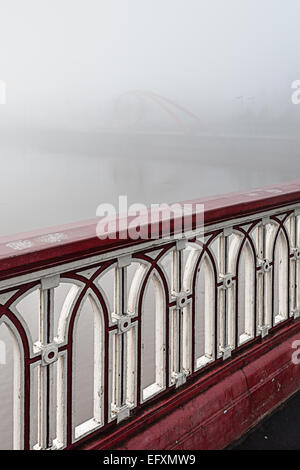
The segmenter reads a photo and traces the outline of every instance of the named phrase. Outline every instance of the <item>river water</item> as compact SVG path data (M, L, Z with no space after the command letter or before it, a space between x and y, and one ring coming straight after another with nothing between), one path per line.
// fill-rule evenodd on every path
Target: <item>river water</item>
M0 148L1 170L1 192L0 205L1 215L0 236L95 217L97 205L104 202L117 205L119 195L127 195L129 204L139 202L147 204L162 202L173 202L267 185L292 180L299 178L300 139L294 138L262 137L210 136L119 134L105 133L96 135L85 133L78 135L56 133L47 131L20 138L20 149L12 137Z
M117 205L119 195L127 195L129 204L139 202L146 204L187 200L207 195L218 194L300 179L300 140L296 138L278 137L174 135L152 134L115 134L107 132L96 135L85 133L77 134L48 131L38 131L29 135L24 135L16 142L12 136L7 137L0 149L1 168L0 207L1 219L0 236L95 217L97 205L104 202ZM12 346L8 331L3 325L0 329L0 345L3 349L0 364L0 448L10 448L12 444ZM85 366L79 371L76 395L78 399L78 424L89 417L91 402L85 398L91 391L92 371L91 351L85 346L89 342L92 319L83 312L79 324L81 346L78 351L80 359ZM37 333L38 303L34 295L22 305L22 312L35 334ZM63 285L57 305L58 311L66 291Z

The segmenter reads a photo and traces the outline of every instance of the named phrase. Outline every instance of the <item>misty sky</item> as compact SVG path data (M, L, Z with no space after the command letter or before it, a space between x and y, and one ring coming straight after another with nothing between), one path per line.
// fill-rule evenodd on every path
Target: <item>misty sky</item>
M70 128L97 128L103 126L117 97L128 90L142 89L158 93L178 102L197 114L223 115L239 107L238 96L243 95L246 100L254 96L256 107L270 101L275 110L290 105L290 87L293 80L300 78L300 69L297 49L300 39L300 4L298 0L0 0L0 78L7 83L7 106L0 106L0 124Z

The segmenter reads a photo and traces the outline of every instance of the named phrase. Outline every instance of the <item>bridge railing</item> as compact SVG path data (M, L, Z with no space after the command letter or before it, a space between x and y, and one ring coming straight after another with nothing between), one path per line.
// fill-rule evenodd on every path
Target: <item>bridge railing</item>
M197 201L205 206L204 226L196 226L187 234L176 233L176 220L172 226L174 233L171 239L160 238L153 240L99 240L96 235L96 221L59 227L54 230L34 232L20 236L2 238L0 248L0 322L6 325L14 339L13 430L14 448L37 449L70 448L94 436L107 436L142 409L177 391L196 376L205 374L221 362L226 361L268 335L271 331L300 316L300 182ZM83 367L90 368L93 385L86 391L92 396L80 398L93 401L89 418L80 423L75 412L78 408L76 386L78 353L76 340L77 330L85 326L85 316L92 314L93 318L90 337L93 357ZM21 308L29 297L34 305L38 327L34 334Z

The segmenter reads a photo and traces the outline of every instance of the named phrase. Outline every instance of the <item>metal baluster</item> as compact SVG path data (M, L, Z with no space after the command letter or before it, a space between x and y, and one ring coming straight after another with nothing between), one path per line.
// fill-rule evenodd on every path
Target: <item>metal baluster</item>
M220 315L219 336L220 348L224 361L231 356L232 348L230 344L229 331L229 295L228 289L232 288L233 282L233 278L232 274L228 273L229 265L229 238L232 233L232 228L225 228L219 239L219 270L222 283L220 287L219 303Z
M173 343L175 364L173 364L173 368L172 379L177 387L185 383L188 371L184 369L184 363L185 361L183 356L184 352L184 327L183 308L188 304L187 294L182 291L183 281L183 253L187 243L185 239L181 239L176 242L176 248L173 253L172 291L172 295L175 300L176 298L176 303L173 328L173 336L174 340Z
M261 336L264 337L268 334L269 328L267 316L267 303L268 299L266 298L268 289L268 281L267 277L271 270L271 263L269 259L267 259L267 226L270 222L270 218L264 218L261 223L258 227L258 241L257 239L258 251L257 255L258 257L258 266L260 269L258 272L258 297L257 301L258 305L258 332L260 332Z
M118 323L118 329L114 336L115 360L115 368L114 372L115 376L115 389L114 393L115 399L112 410L113 414L117 416L117 423L127 418L131 412L127 402L127 340L128 342L127 333L131 327L131 318L127 311L127 268L131 263L131 256L124 256L119 258L118 263L115 269L115 295L114 293L115 302L114 317Z
M46 277L41 280L40 299L40 323L39 342L35 344L35 348L42 354L41 363L39 367L38 386L38 395L39 399L38 414L38 448L43 449L47 449L52 447L55 431L51 417L53 412L54 402L54 392L53 388L54 374L54 363L58 358L58 347L54 340L54 290L59 284L59 275Z

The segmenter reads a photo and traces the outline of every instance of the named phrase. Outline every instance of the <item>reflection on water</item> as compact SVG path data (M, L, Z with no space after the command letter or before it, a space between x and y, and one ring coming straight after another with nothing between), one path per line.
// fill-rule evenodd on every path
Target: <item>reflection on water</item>
M98 204L105 202L117 204L119 195L128 195L129 203L140 202L148 204L159 202L171 202L195 198L206 195L218 194L292 180L300 179L300 169L299 165L300 149L298 139L227 137L216 137L157 135L122 135L104 134L93 137L96 144L91 143L92 138L85 136L86 148L76 137L63 140L59 135L57 139L39 140L37 147L27 143L20 151L8 144L1 149L1 190L0 206L2 235L94 217ZM11 448L12 440L12 349L12 343L7 328L0 327L0 339L6 343L7 365L0 364L0 448ZM84 390L90 390L93 365L87 358L93 355L84 346L90 343L88 333L82 330L83 341L78 345L77 353L83 360L84 367L78 367L77 378L76 402L78 407L78 423L90 415L91 404L85 398ZM23 305L25 317L36 333L38 312L34 295ZM60 310L66 289L62 287L57 290L57 304ZM90 317L84 319L85 309L78 325L85 329L86 321L92 321ZM108 278L106 289L111 290L112 280ZM147 361L151 362L151 346ZM32 412L36 416L37 403Z
M94 217L99 204L105 202L117 204L119 195L127 195L129 203L140 202L148 204L162 202L173 202L195 198L207 195L218 194L297 179L299 175L300 140L283 138L209 137L178 135L128 135L100 134L96 136L85 135L84 139L76 140L76 136L69 136L53 135L51 140L47 133L34 144L33 137L24 143L21 150L9 144L0 148L1 170L0 204L1 222L0 235L4 235Z

